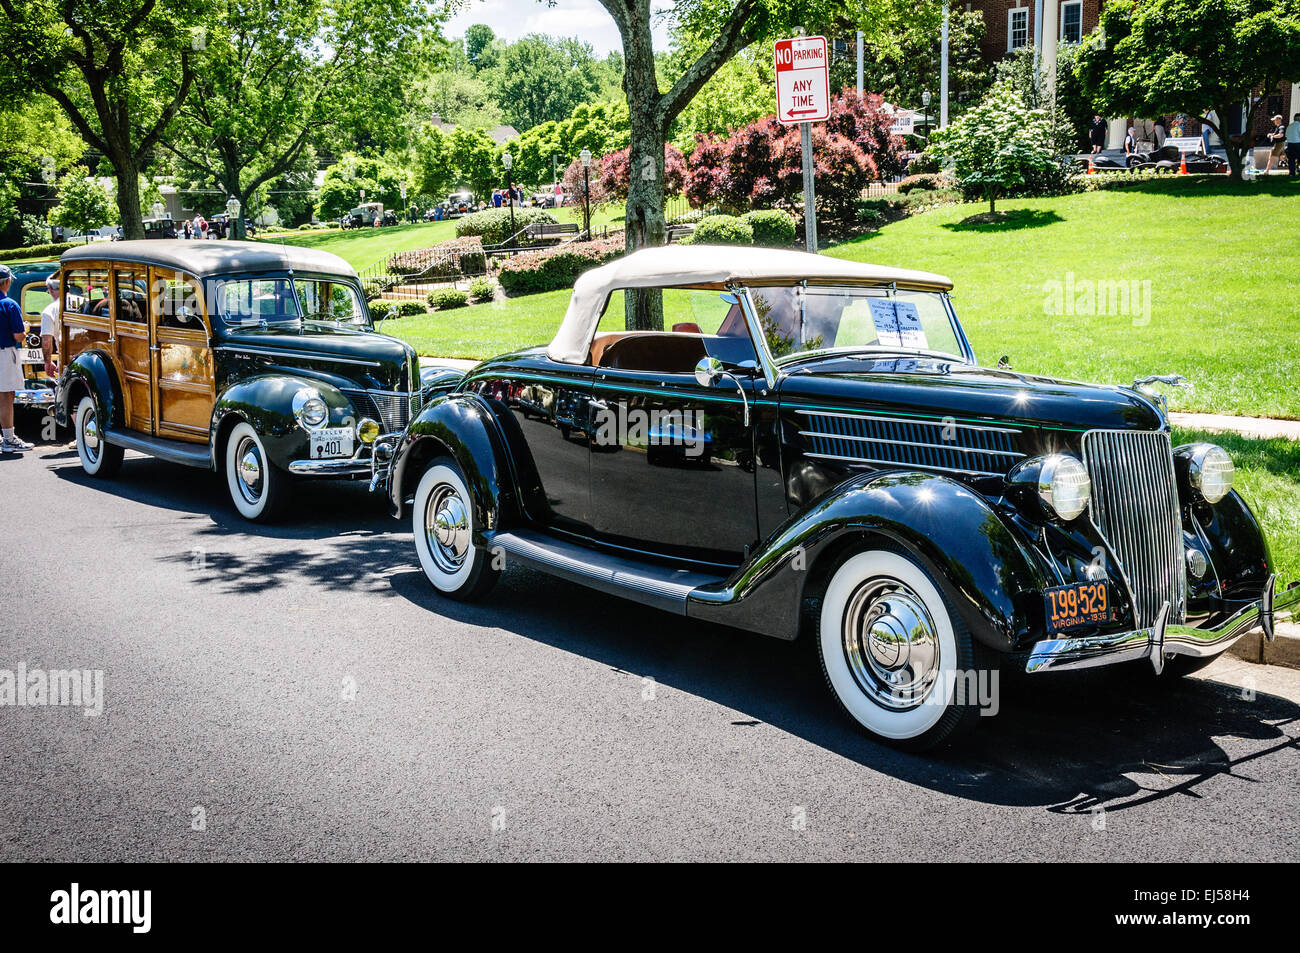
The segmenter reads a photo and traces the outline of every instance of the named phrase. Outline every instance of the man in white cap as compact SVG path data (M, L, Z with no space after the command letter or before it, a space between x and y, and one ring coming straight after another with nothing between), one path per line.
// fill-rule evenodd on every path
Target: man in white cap
M26 326L18 303L7 295L14 275L8 267L0 265L0 454L32 450L34 445L18 438L14 432L14 404L15 392L24 386L19 351L26 336Z
M52 357L57 349L61 333L60 316L60 297L59 274L56 272L47 277L45 284L52 300L42 311L41 316L40 331L45 373L52 379L57 379L58 373Z

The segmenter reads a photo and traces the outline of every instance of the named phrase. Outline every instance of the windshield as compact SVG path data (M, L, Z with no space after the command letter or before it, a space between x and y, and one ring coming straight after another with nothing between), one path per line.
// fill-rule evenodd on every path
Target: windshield
M370 329L371 325L367 311L357 289L347 281L326 279L293 279L286 277L257 277L222 281L217 284L215 296L217 314L226 325L235 327L286 324L300 326L305 321Z
M961 342L943 295L936 293L873 287L796 285L788 286L749 287L749 293L772 355L776 360L791 359L808 352L832 350L884 352L934 352L964 360Z

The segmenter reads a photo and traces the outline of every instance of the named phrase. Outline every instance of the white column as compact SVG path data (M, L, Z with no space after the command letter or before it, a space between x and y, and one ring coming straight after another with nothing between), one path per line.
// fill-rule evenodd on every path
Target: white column
M864 88L864 31L858 30L856 34L856 53L857 59L856 86L858 94L862 95Z
M942 11L941 42L940 108L939 127L944 128L948 127L949 105L949 0L944 0Z
M1044 10L1042 28L1042 64L1044 87L1049 106L1054 106L1056 85L1057 52L1059 36L1059 0L1044 0Z

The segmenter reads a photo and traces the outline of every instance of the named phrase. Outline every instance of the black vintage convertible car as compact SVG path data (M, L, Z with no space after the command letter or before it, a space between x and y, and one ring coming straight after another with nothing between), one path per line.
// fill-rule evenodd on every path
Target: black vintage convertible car
M1097 386L980 367L949 300L950 281L940 275L870 266L792 251L672 246L642 251L582 275L554 341L454 373L400 437L375 452L396 514L410 514L418 559L433 587L453 600L483 597L509 559L670 612L792 640L803 631L815 642L830 688L850 717L879 738L915 749L937 744L977 721L1001 665L1036 673L1141 660L1166 677L1201 668L1256 625L1271 638L1275 618L1293 613L1300 589L1278 591L1267 545L1248 506L1232 488L1233 466L1224 450L1208 444L1173 447L1163 403L1145 386ZM596 333L601 318L626 292L659 297L670 332Z

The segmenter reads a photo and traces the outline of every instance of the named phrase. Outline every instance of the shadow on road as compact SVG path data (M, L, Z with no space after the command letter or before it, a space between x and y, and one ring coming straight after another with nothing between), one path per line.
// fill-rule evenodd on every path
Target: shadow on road
M192 544L215 571L195 579L236 595L251 596L291 583L409 601L430 613L465 625L497 628L699 697L732 710L723 715L738 732L766 723L871 769L937 791L985 803L1042 807L1060 814L1126 810L1178 795L1196 797L1203 782L1225 774L1249 782L1253 766L1300 743L1283 730L1300 719L1300 705L1262 693L1248 701L1234 688L1208 680L1152 679L1144 663L1129 669L1002 679L999 716L987 719L955 749L915 757L869 741L847 722L830 695L810 645L757 636L652 610L520 567L510 567L484 603L464 605L437 596L417 567L407 524L389 519L383 500L355 484L303 484L285 524L262 528L236 516L217 475L151 460L130 460L115 481L94 481L56 455L58 477L193 520ZM1246 753L1231 758L1216 739L1228 737L1249 740ZM159 554L160 563L191 559L192 553ZM383 604L376 603L376 620L382 622Z

